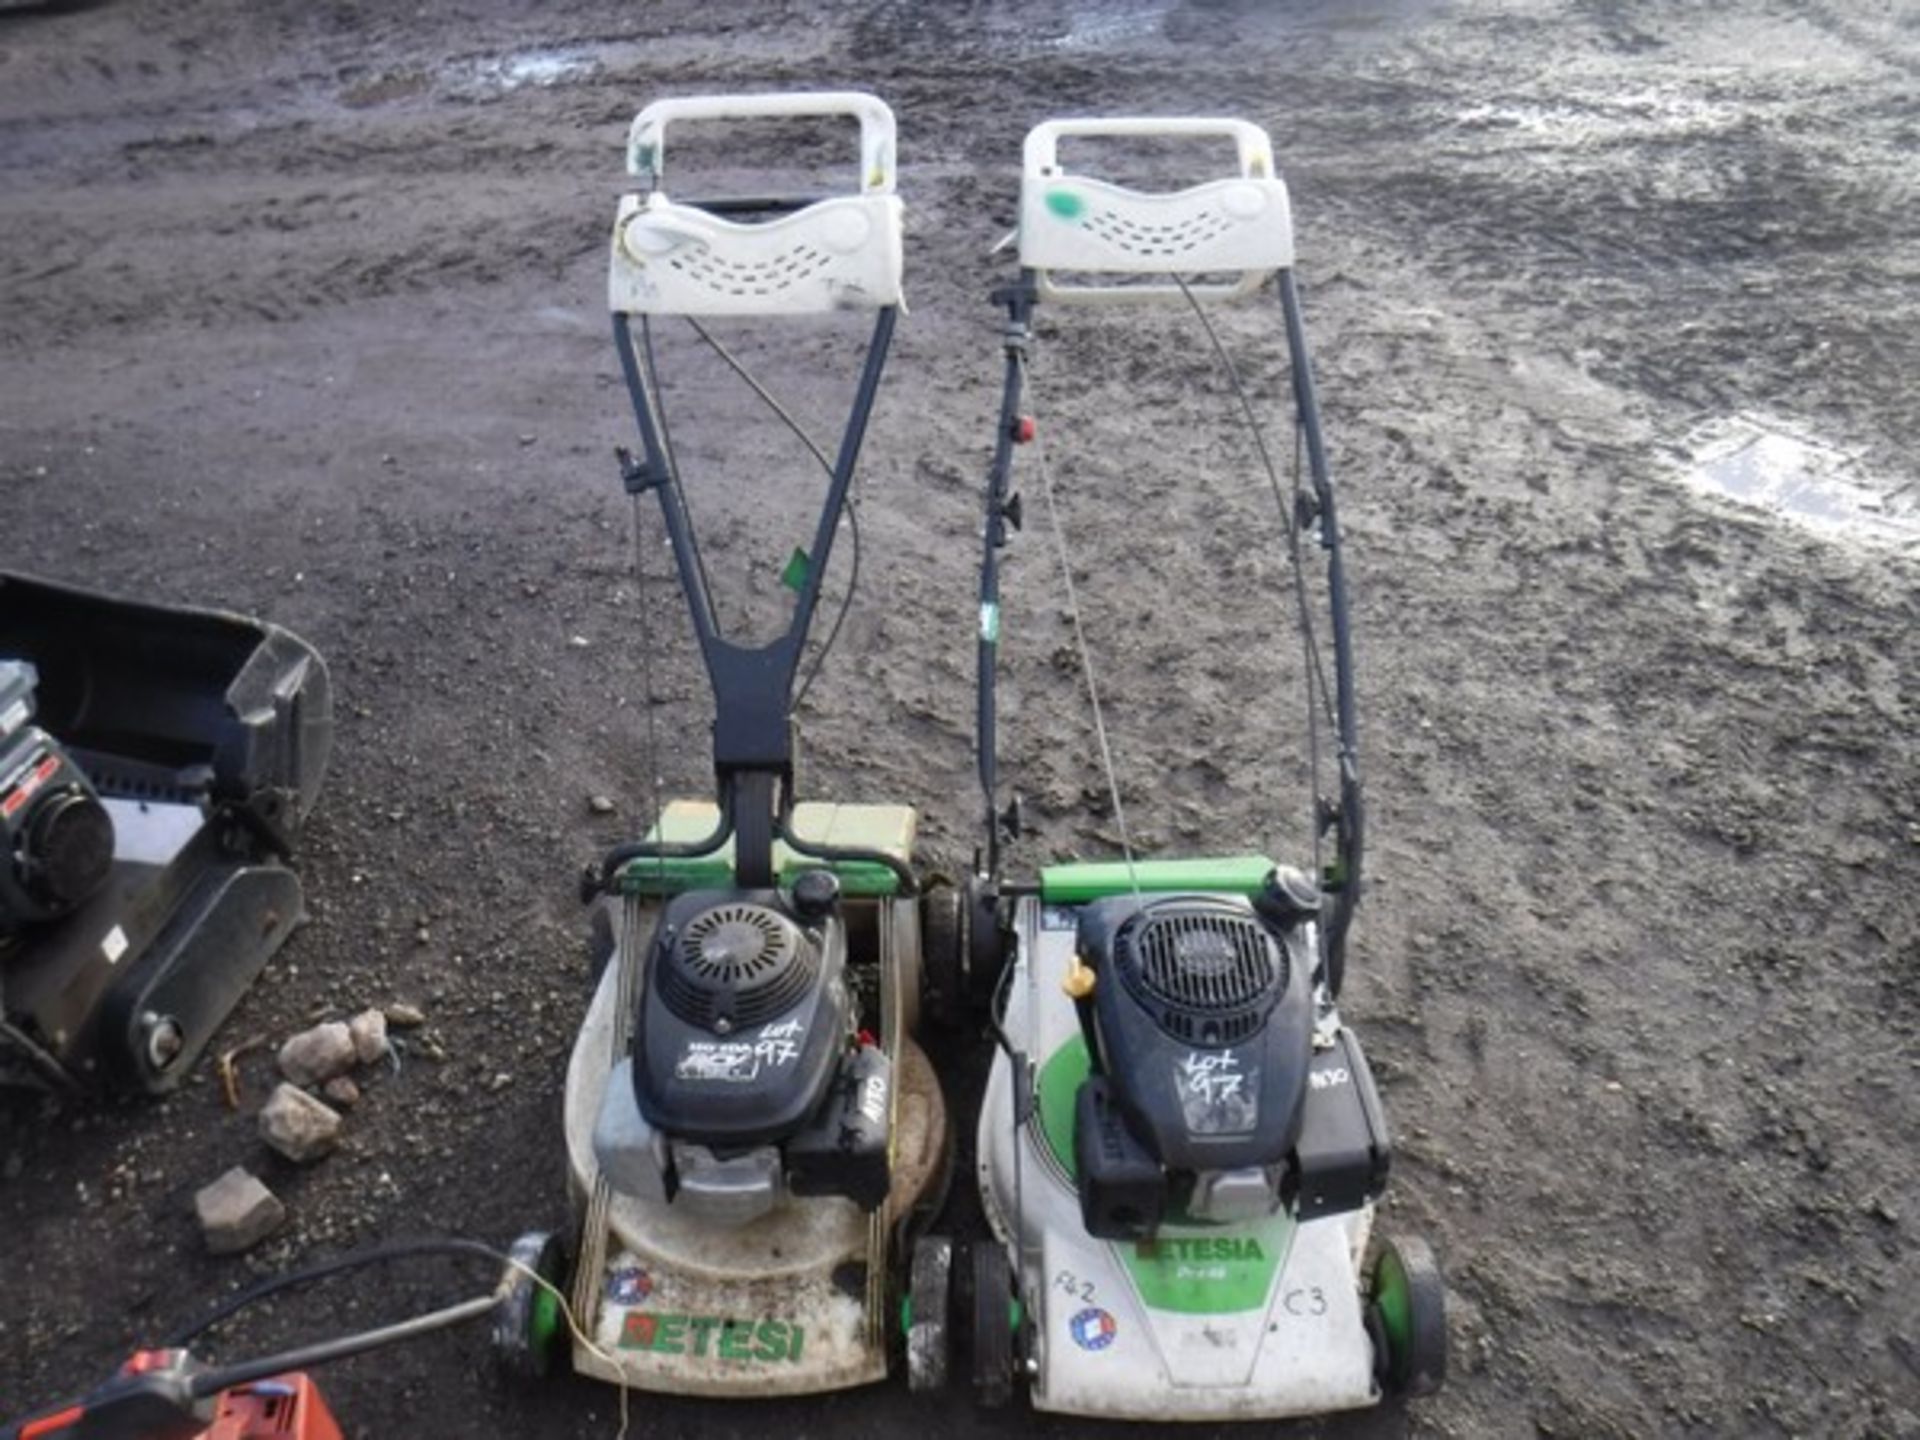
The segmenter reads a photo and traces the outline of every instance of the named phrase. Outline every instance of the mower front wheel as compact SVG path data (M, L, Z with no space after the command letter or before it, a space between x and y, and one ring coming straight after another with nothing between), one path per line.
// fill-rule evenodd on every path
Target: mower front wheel
M565 1289L567 1265L564 1247L558 1235L538 1230L521 1235L509 1249L510 1266L503 1295L493 1313L491 1344L497 1362L510 1374L523 1379L543 1379L552 1373L567 1336L565 1315L557 1293Z
M1430 1245L1417 1237L1384 1237L1371 1273L1365 1322L1376 1347L1376 1376L1387 1393L1416 1398L1436 1393L1444 1382L1447 1365L1446 1295L1443 1279Z

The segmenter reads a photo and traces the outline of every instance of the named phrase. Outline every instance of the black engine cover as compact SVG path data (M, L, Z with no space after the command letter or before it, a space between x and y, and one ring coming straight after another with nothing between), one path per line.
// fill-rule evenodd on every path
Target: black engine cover
M1149 1238L1158 1230L1171 1201L1167 1173L1122 1118L1113 1103L1112 1088L1106 1077L1094 1075L1081 1084L1075 1099L1075 1158L1083 1222L1089 1234L1102 1238L1120 1240Z
M794 1195L845 1195L870 1212L885 1201L890 1188L890 1123L893 1078L891 1061L878 1047L865 1044L846 1054L825 1105L785 1148L787 1184Z
M1390 1145L1380 1103L1364 1053L1352 1031L1340 1029L1331 1048L1315 1053L1293 1175L1296 1203L1302 1220L1347 1212L1374 1200L1384 1191L1390 1166Z
M1270 1166L1286 1162L1299 1136L1311 1054L1311 958L1299 942L1262 919L1247 902L1233 897L1195 896L1112 897L1085 906L1078 924L1079 949L1093 964L1100 978L1090 1002L1095 1054L1109 1091L1098 1103L1115 1108L1149 1155L1169 1170L1190 1172Z
M647 961L637 1009L632 1070L639 1111L650 1124L671 1137L724 1150L780 1142L793 1135L820 1106L851 1034L844 927L837 913L803 919L778 889L686 893L667 902Z

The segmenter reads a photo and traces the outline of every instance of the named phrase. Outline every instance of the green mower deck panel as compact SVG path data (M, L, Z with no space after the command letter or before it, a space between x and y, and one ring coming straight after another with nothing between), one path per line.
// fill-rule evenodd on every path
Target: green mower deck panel
M793 830L810 844L881 851L910 864L917 822L915 809L903 805L802 802L794 808ZM728 888L733 884L733 843L731 839L710 855L689 858L643 859L628 861L613 884L622 893L660 897L700 889ZM875 862L817 862L776 841L774 849L776 873L785 886L802 870L826 865L840 879L843 894L855 897L892 896L900 885L893 872ZM657 824L649 830L646 839L673 844L695 844L714 832L719 822L719 810L713 802L680 800L669 802Z
M1114 895L1198 891L1256 896L1275 863L1262 855L1251 854L1212 858L1142 860L1134 862L1082 862L1044 867L1041 872L1042 897L1051 904L1079 904Z

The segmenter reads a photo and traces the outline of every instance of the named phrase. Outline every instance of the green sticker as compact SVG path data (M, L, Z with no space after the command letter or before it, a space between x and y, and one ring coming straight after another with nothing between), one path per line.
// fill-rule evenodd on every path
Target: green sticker
M1077 1091L1090 1072L1090 1057L1084 1036L1076 1033L1058 1048L1040 1068L1036 1080L1038 1104L1037 1115L1041 1136L1052 1156L1071 1181L1078 1177L1073 1147L1074 1115Z
M803 589L807 581L810 565L810 560L804 548L796 547L789 558L780 575L781 584L797 593Z
M1297 1224L1285 1211L1228 1233L1170 1233L1164 1228L1155 1239L1120 1246L1122 1258L1144 1303L1151 1308L1187 1314L1219 1314L1255 1310L1266 1304L1275 1276L1287 1257Z
M983 641L989 644L997 643L1000 631L1000 608L995 602L982 603L980 610L980 636Z
M1078 221L1085 211L1085 201L1079 194L1068 188L1056 187L1047 191L1045 198L1046 207L1056 216L1066 221Z

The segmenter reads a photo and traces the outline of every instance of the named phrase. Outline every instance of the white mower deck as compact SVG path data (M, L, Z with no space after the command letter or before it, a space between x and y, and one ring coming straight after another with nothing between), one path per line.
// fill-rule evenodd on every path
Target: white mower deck
M641 923L630 933L616 926L616 944L577 1038L567 1075L565 1113L570 1191L582 1217L582 1238L571 1299L595 1346L573 1343L572 1362L576 1372L642 1389L697 1395L790 1395L838 1389L883 1380L888 1372L886 1305L895 1225L927 1189L942 1161L947 1121L935 1075L924 1054L906 1035L904 1008L918 973L885 980L882 1003L889 1017L884 1044L895 1061L892 1185L886 1204L869 1216L848 1199L784 1197L769 1214L742 1226L718 1225L684 1204L659 1204L616 1191L600 1178L592 1143L595 1121L608 1080L630 1048L634 998L658 905L632 901ZM887 834L903 859L911 842L913 812L904 807L803 805L797 823L810 837ZM879 952L918 972L914 901L878 897L847 902L875 906ZM679 801L668 808L660 831L669 837L711 829L712 807ZM762 1063L749 1045L747 1064ZM727 864L722 850L708 864Z
M1013 1069L1004 1053L995 1059L981 1113L978 1140L983 1193L996 1234L1011 1246L1016 1235L1038 1238L1020 1249L1020 1290L1040 1312L1026 1316L1034 1350L1031 1396L1035 1409L1137 1420L1279 1418L1367 1406L1381 1398L1374 1379L1374 1350L1363 1326L1360 1269L1370 1230L1371 1209L1300 1223L1285 1213L1243 1226L1164 1227L1155 1241L1122 1244L1093 1239L1085 1231L1071 1178L1073 1094L1087 1073L1087 1051L1073 1003L1062 987L1073 957L1075 908L1026 897L1015 912L1017 955L1003 1024L1011 1041L1034 1059L1034 1120L1016 1133L1011 1125ZM1014 1227L1018 1191L1025 1211Z

